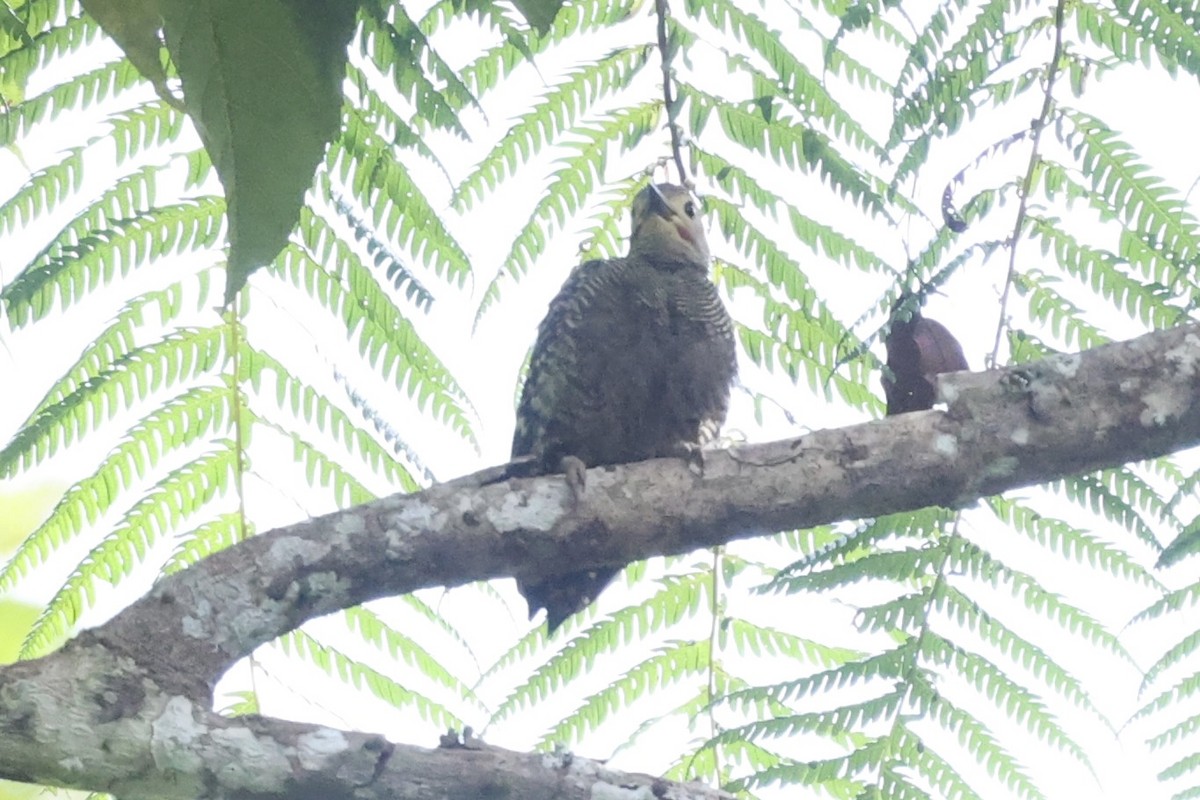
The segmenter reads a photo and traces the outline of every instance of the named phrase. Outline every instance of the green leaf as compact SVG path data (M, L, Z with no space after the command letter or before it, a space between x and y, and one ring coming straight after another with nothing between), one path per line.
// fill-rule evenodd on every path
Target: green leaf
M559 11L565 4L565 0L513 0L513 4L539 36L545 35L550 29Z
M161 43L159 33L161 25L158 0L81 0L84 9L99 22L104 31L115 40L141 74L153 84L159 95L165 99L173 97L167 85L168 77L160 57Z
M305 192L312 183L314 172L340 125L342 100L341 83L345 76L346 46L354 29L355 4L334 0L263 0L250 4L235 0L162 0L167 45L182 79L185 105L196 124L226 191L229 223L229 259L225 303L229 304L254 270L274 260L298 219Z

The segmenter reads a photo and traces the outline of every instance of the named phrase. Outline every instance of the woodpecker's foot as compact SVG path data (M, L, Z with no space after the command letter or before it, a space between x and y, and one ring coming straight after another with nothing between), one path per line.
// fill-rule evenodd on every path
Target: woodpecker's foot
M439 737L439 749L457 749L480 750L484 747L483 740L475 735L472 726L466 726L460 735L458 731L452 727Z
M472 726L465 726L463 732L462 741L463 739L463 748L471 750L479 750L483 749L484 745L482 737L476 736Z
M561 770L571 766L574 757L572 751L569 750L564 743L557 741L554 744L554 749L551 757L558 761L557 766Z
M690 472L699 476L704 476L705 458L703 449L701 445L689 442L679 442L673 449L670 455L681 458L685 462Z
M586 475L587 465L577 457L570 454L562 458L560 465L572 494L573 501L576 506L582 501L586 488Z

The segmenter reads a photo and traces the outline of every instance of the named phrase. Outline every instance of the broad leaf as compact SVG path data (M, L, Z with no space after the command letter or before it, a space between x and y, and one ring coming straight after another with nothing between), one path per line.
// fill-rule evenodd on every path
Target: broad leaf
M185 107L196 123L228 198L229 255L225 303L229 303L253 271L275 259L295 224L316 167L339 128L347 43L352 32L356 5L338 0L164 0L162 6L167 45L182 79Z

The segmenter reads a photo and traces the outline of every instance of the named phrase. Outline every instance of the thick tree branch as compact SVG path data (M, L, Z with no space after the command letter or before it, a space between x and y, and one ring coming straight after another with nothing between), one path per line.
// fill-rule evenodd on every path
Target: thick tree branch
M732 800L730 795L700 785L667 782L653 776L616 772L597 762L567 754L523 754L487 746L426 749L389 743L380 736L255 717L233 719L219 716L184 696L160 694L130 665L96 648L75 652L71 659L51 657L40 662L24 662L7 669L0 687L0 777L111 793L128 800L194 800L198 798L321 798L327 800L427 800L431 798L521 798L525 800L592 800L600 796L620 800Z
M1200 328L1189 325L1087 352L1008 369L944 376L941 389L949 410L916 413L763 445L709 453L702 476L673 459L589 471L587 497L573 512L569 491L558 476L479 487L442 486L414 495L392 497L256 537L160 582L153 591L104 626L81 635L55 655L0 670L0 776L115 792L125 797L189 797L201 795L191 783L204 776L206 796L299 794L320 789L323 796L442 797L441 789L423 796L397 783L375 790L400 751L413 759L394 780L434 767L444 755L392 747L373 737L272 721L223 719L208 712L210 686L236 659L308 619L385 595L506 575L541 575L686 551L758 534L939 504L955 506L1008 489L1171 452L1200 442ZM238 752L279 767L243 777L263 784L223 783ZM562 781L562 770L529 757L505 754L510 761L546 771L537 780ZM526 792L520 776L507 774L525 797L539 797L537 785ZM494 778L507 766L488 764Z

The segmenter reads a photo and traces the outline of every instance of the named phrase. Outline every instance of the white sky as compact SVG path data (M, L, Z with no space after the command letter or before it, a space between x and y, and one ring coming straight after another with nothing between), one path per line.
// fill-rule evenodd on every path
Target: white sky
M472 328L475 304L518 225L535 203L556 153L545 153L468 215L446 211L451 228L468 249L476 270L470 296L455 293L427 274L440 300L420 328L460 381L478 412L481 454L476 454L435 425L404 428L440 478L452 476L506 459L511 435L514 379L546 304L577 259L578 232L587 224L586 212L553 241L531 275L519 285L506 282L504 300ZM1193 80L1149 80L1146 72L1132 67L1108 76L1076 105L1121 126L1121 134L1157 173L1184 190L1200 175L1200 149L1193 144L1200 121L1200 91ZM1141 740L1164 725L1135 726L1118 741L1092 719L1054 705L1069 733L1086 748L1096 769L1099 787L1070 760L1033 741L1018 753L1050 798L1167 798L1151 777L1166 761L1147 760ZM414 724L410 716L344 697L327 680L309 684L305 668L282 664L265 652L257 687L265 713L384 731L397 740L429 744L432 726ZM1126 592L1124 585L1060 558L1048 560L1039 548L990 522L987 514L968 511L965 535L1035 574L1048 587L1082 606L1115 631L1152 599L1148 592ZM509 582L500 583L504 603L472 587L448 593L423 593L470 641L469 655L397 602L382 604L402 628L441 646L438 658L472 657L485 666L507 651L525 629L522 605ZM7 436L40 398L49 381L69 364L112 308L91 304L72 309L72 329L6 331L0 351L0 375L18 376L22 390L0 404L0 436ZM446 141L433 140L455 180L461 179L542 86L566 67L602 53L612 44L598 39L589 49L574 47L538 58L539 71L521 70L484 100L487 118L466 116L478 140L451 152ZM973 368L981 368L993 343L1005 258L964 268L925 309L957 334ZM1139 706L1137 671L1083 648L1054 628L1027 618L1009 601L999 598L988 608L1008 609L1018 627L1082 680L1103 712L1118 724ZM854 613L848 598L749 597L731 596L731 608L825 642L865 648L882 645L878 637L848 636ZM761 428L753 422L748 398L739 394L728 427L756 441L864 420L861 412L815 398L807 389L757 373L745 365L746 383L769 390L801 423L797 429L776 413ZM1026 124L1041 102L1037 92L1001 114L981 115L950 143L938 139L934 166L914 197L933 214L948 177L989 142ZM781 232L781 243L799 257L812 280L844 322L858 318L885 289L888 277L849 272L793 246ZM261 529L329 508L311 496L287 501L289 479L277 477L291 449L256 457L251 506ZM600 671L543 707L523 712L486 732L491 743L527 749L569 703L609 681L614 671ZM862 219L838 200L813 195L796 200L842 230L871 238L878 252L899 261L907 238L914 252L926 236L919 222L906 231L864 232ZM275 314L287 338L301 316L301 349L310 338L327 346L337 327L291 310L287 291L273 289L269 300L260 289L253 309L261 332ZM692 682L635 704L632 722L609 725L574 748L584 756L605 757L629 737L632 725L653 707L680 701L697 687ZM661 770L677 736L704 736L674 723L612 761L620 769ZM1128 633L1139 666L1146 667L1180 631L1173 623ZM31 474L27 480L71 480L109 445L98 442ZM977 700L951 677L937 688L982 715L1008 745L1027 736L1017 726L976 705ZM25 163L41 165L80 134L64 124L58 136L40 134L21 144ZM0 259L4 280L39 246L33 225L29 237L3 237L9 258ZM526 660L480 687L482 700L494 706L529 667ZM0 197L7 197L28 175L13 152L0 152ZM609 174L620 176L661 153L665 134L628 158L610 160ZM692 62L712 68L707 78L716 83L724 60L711 42L692 55ZM775 190L792 198L794 176L767 167L759 176ZM1105 314L1102 325L1116 339L1141 332L1118 314ZM437 208L449 205L449 188L416 169ZM1028 144L1020 144L996 168L1014 173L1028 157ZM782 679L795 664L758 663L763 680ZM1130 537L1090 518L1079 524L1126 544ZM671 632L673 637L708 635L703 617ZM1027 243L1021 249L1022 265L1051 264ZM633 597L615 590L601 602L616 609ZM771 3L777 26L788 29L791 12ZM659 80L654 59L638 79L648 86ZM744 319L754 314L753 303L738 297L734 308ZM646 37L644 17L619 33ZM765 543L740 545L736 552L768 551L775 546ZM300 686L315 705L307 707L286 686ZM102 597L100 617L115 611L115 599ZM640 652L615 657L610 668L635 661ZM1082 516L1055 503L1054 512L1075 521ZM715 253L734 261L736 253L715 241ZM332 345L316 358L341 363ZM92 170L87 179L104 186L106 173ZM397 409L390 422L402 427L407 416ZM1015 206L997 217L1010 226ZM61 567L39 576L43 587ZM375 380L375 398L390 390ZM245 688L242 673L228 688ZM151 578L130 584L143 589Z

